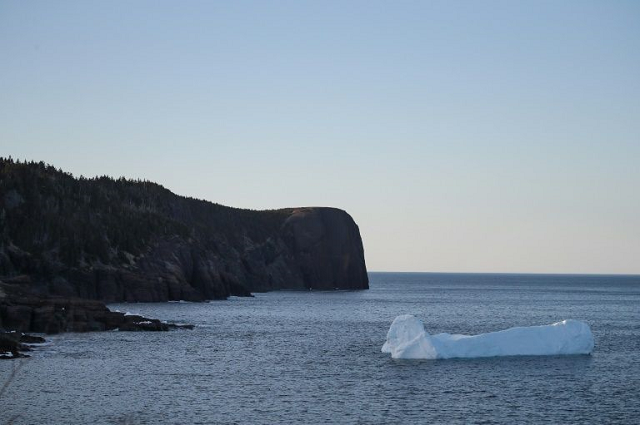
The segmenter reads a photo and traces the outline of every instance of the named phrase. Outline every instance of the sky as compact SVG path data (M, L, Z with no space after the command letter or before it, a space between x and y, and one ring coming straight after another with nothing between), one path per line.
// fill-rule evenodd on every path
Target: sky
M369 271L577 273L640 273L640 2L634 1L170 1L0 1L0 155L47 162L76 175L140 178L158 182L176 193L237 207L263 209L302 206L334 206L348 211L360 227Z

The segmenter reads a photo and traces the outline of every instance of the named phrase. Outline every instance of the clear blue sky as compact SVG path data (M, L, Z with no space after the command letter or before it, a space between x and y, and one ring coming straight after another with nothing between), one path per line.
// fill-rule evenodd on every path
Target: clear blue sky
M347 210L361 227L369 270L501 272L640 273L640 1L411 1L315 1L204 1L0 1L0 155L46 161L75 174L124 176L158 181L174 192L239 207L259 209L309 205L335 206Z

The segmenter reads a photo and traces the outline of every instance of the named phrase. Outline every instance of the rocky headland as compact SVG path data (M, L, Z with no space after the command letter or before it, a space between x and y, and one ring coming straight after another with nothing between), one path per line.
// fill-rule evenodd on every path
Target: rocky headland
M203 301L238 296L250 296L252 292L278 290L368 289L368 283L363 248L358 226L346 212L335 208L311 207L261 211L239 209L177 195L157 184L146 181L108 178L78 178L41 162L20 162L0 158L0 329L33 332L87 331L113 329L126 330L136 320L150 328L164 328L160 322L142 318L134 319L108 310L103 303L116 302L158 302L174 300Z

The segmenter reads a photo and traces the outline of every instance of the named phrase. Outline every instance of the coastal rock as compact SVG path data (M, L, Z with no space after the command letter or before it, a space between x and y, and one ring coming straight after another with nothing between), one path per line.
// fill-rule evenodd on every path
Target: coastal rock
M17 358L22 356L20 352L22 347L18 340L15 337L8 333L0 333L0 359Z
M293 257L293 261L299 268L303 282L303 287L311 289L366 289L368 280L364 257L364 253L358 227L348 214L342 210L330 208L302 208L294 210L284 223L282 233Z
M79 179L42 163L23 163L0 159L0 280L28 288L37 293L70 299L79 298L113 302L158 302L172 300L202 301L226 298L230 296L250 296L251 292L287 289L300 290L367 289L368 284L363 247L358 227L349 214L336 208L315 207L260 211L238 209L176 195L159 185L149 182L107 178ZM76 322L83 328L97 326L88 319L71 319L49 305L30 311L15 305L5 312L12 328L35 328L55 331Z
M20 333L18 332L0 332L0 359L10 359L30 357L24 353L32 350L29 344L36 344L45 342L43 338Z
M25 344L39 344L47 342L44 338L37 336L26 334L22 334L20 337L19 342Z
M136 315L127 315L123 313L111 311L100 301L35 294L14 284L7 284L0 281L0 322L5 330L51 334L63 332L83 332L113 330L117 329L123 331L166 331L173 328L183 328L192 329L192 325L174 325ZM26 343L40 342L37 337L26 336L17 342Z

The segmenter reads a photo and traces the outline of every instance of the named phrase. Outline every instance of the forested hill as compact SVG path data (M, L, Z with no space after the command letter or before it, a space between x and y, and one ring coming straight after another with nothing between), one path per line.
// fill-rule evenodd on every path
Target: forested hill
M29 287L45 294L82 297L109 301L145 301L221 299L231 295L245 295L252 291L283 289L366 289L368 285L363 249L358 227L346 212L332 208L294 208L265 211L239 209L176 195L160 185L145 181L109 178L77 178L42 162L21 162L2 158L0 162L0 280Z

